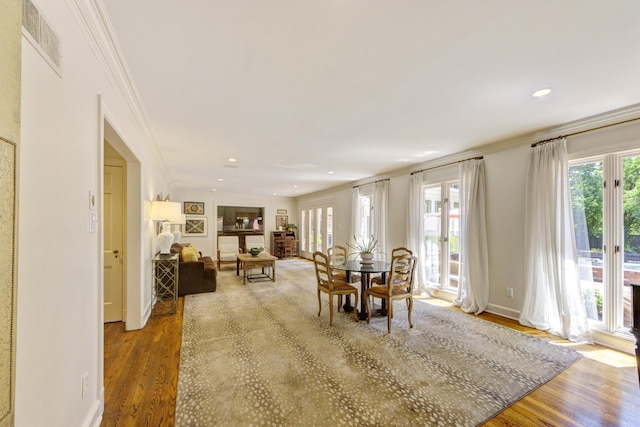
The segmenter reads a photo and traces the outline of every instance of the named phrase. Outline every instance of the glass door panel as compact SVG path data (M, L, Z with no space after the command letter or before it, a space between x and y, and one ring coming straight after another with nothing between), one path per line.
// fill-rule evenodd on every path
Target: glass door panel
M457 289L459 281L460 267L459 263L460 257L460 240L459 189L459 184L448 184L448 193L449 191L448 202L449 213L448 222L448 247L449 255L448 259L449 275L449 287Z
M316 213L317 211L316 218L316 250L322 252L323 250L323 208L317 208Z
M441 210L442 206L441 199L441 185L430 187L424 188L424 227L426 260L425 264L428 283L433 284L440 285L440 278L441 274L440 269L441 233L441 218L442 214Z
M309 209L309 228L308 232L309 244L309 252L314 252L316 247L316 243L315 237L316 233L315 228L316 225L315 220L315 213L314 209Z
M301 214L301 222L300 233L299 237L301 240L301 246L302 250L310 252L312 252L308 246L307 245L307 211L302 209Z
M596 162L574 165L569 168L569 175L574 225L574 231L578 255L578 262L582 293L588 318L595 322L602 322L606 295L604 288L606 275L604 271L605 267L603 260L603 162L597 160Z
M640 283L640 163L640 157L627 157L623 159L623 225L624 250L623 269L622 310L623 328L630 328L632 324L631 295L631 288L630 283Z
M333 246L333 209L332 207L328 207L326 208L327 212L327 248L329 248Z

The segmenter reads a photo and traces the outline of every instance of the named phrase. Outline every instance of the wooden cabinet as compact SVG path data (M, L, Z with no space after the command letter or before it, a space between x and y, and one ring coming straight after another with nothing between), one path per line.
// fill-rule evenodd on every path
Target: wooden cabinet
M271 244L273 255L279 258L290 258L298 255L297 246L297 240L295 235L295 231L272 231L272 240Z

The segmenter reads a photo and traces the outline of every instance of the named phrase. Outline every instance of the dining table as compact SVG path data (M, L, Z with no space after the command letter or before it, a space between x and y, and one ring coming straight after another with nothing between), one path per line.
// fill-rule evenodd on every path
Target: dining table
M380 274L382 279L385 284L390 267L390 262L379 260L375 260L370 263L362 263L361 260L347 260L340 263L331 264L331 268L338 270L342 270L346 272L346 280L350 283L351 273L359 273L361 277L360 286L360 309L357 316L361 320L366 320L368 316L366 310L365 295L365 291L369 286L372 274ZM343 309L347 312L351 312L356 309L357 301L352 307L350 295L346 295L345 303ZM386 315L386 308L383 300L383 305L379 308L372 308L372 315L377 314Z

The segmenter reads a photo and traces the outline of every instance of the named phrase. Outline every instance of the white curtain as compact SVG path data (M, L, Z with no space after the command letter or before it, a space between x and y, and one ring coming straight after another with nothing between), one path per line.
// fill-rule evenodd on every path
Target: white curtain
M408 234L407 239L408 245L408 249L412 250L414 254L417 258L416 271L414 279L414 291L423 294L428 293L426 271L426 254L424 228L424 202L422 193L423 179L423 173L415 173L410 176L409 187L408 228L407 230Z
M460 204L459 208L460 218L460 277L457 297L453 305L460 306L463 311L479 314L485 310L489 300L489 287L487 239L485 216L485 184L484 163L482 159L474 159L460 163L459 168L460 192Z
M351 222L351 232L348 239L348 243L351 244L355 243L353 236L358 234L360 226L359 223L360 218L359 211L360 213L359 191L359 187L354 187L352 191L352 207L351 211L352 215Z
M537 145L532 151L529 161L527 180L525 214L525 289L523 305L519 321L524 325L551 332L571 341L592 341L581 293L569 187L566 139L562 138L551 142Z
M387 232L388 210L388 196L389 180L376 181L374 185L374 191L372 199L373 208L372 213L372 233L378 242L377 251L379 260L391 255L387 251Z

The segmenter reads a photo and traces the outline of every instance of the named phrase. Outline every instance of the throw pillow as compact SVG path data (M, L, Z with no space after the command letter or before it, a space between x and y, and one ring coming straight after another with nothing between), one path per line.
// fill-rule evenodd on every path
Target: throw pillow
M182 250L182 257L184 262L189 262L198 261L199 257L199 254L197 250L192 246L184 246Z

